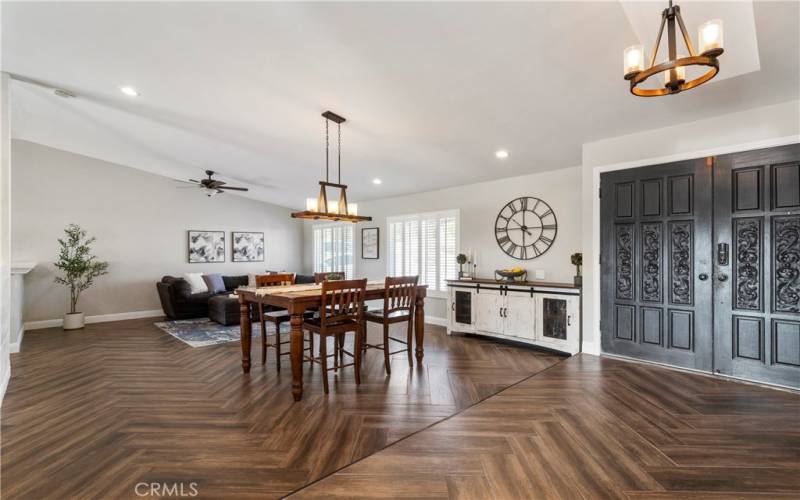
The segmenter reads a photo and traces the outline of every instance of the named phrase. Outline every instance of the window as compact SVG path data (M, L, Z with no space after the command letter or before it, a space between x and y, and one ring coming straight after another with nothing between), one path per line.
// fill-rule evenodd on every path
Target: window
M313 230L314 240L314 272L344 272L347 279L353 278L353 224L346 224L330 224L314 226Z
M456 260L459 231L459 213L456 209L448 211L392 217L387 218L388 236L388 276L419 275L421 284L429 285L428 291L446 291L446 280L457 278L457 264Z

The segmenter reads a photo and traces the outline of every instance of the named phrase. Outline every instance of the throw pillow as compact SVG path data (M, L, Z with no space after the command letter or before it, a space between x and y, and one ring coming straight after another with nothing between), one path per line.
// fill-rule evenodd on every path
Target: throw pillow
M220 274L209 274L207 275L203 275L202 277L205 282L207 286L208 291L214 294L225 292L226 290L223 278Z
M190 290L192 294L208 292L208 287L203 279L203 273L184 273L183 277L190 286Z

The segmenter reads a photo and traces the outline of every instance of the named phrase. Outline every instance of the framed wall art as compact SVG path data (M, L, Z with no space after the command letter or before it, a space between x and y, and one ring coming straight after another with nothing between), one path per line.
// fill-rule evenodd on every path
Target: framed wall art
M263 262L265 259L265 240L263 232L232 232L232 262Z
M361 253L362 259L379 259L379 230L378 226L373 228L363 228L361 234L362 238L361 247Z
M225 262L225 231L214 231L188 230L188 263L216 263Z

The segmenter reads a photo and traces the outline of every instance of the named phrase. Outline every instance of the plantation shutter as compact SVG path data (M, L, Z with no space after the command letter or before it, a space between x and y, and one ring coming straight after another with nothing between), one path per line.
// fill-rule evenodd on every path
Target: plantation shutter
M347 279L353 277L353 229L352 224L336 224L334 225L315 226L313 230L314 238L313 248L314 252L314 272L344 272Z
M448 211L425 214L419 214L397 217L390 217L387 222L389 230L389 242L387 272L391 276L418 275L421 283L428 286L430 291L446 291L446 279L453 279L457 277L457 264L455 260L458 235L458 211Z

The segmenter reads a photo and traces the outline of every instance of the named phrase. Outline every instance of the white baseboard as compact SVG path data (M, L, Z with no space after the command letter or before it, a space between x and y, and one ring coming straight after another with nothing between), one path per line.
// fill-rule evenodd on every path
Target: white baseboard
M20 352L22 339L25 331L25 327L23 324L20 328L18 333L16 337L17 341L9 344L9 353L16 353Z
M447 319L446 318L436 317L426 315L425 318L425 323L431 324L433 325L447 327L448 323Z
M86 324L117 321L153 317L164 316L163 310L160 309L156 310L148 310L109 314L102 315L88 316L85 318ZM60 318L56 319L35 321L25 322L24 327L25 330L32 330L56 327L62 326L64 320Z
M594 342L584 341L582 345L582 352L588 354L597 355L601 354L600 344L598 342Z

